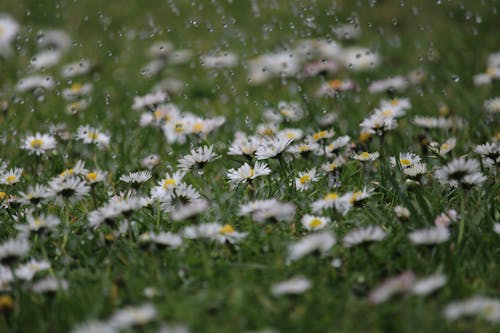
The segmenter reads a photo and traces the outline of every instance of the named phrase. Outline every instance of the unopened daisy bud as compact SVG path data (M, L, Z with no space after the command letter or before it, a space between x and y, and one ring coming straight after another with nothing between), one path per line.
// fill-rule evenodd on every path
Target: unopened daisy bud
M405 207L401 206L397 206L394 208L394 212L397 218L401 220L409 219L409 218L411 214L409 210Z

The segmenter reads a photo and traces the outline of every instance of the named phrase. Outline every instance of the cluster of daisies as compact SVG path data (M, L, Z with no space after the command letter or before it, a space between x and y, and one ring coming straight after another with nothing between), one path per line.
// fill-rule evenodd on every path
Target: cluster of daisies
M116 175L110 170L88 167L91 161L77 159L67 168L49 176L44 166L61 152L63 143L74 142L97 146L96 155L114 146L110 133L89 125L82 125L72 132L63 124L53 125L48 132L25 133L20 146L34 164L19 167L2 160L0 164L0 204L15 225L15 235L0 243L0 292L10 293L19 280L35 293L64 291L71 288L70 282L56 272L43 244L50 237L64 238L70 228L80 228L104 236L107 241L126 238L149 248L182 249L197 241L235 248L248 241L255 227L264 224L293 226L293 240L284 240L288 250L282 254L288 266L314 253L324 257L331 256L333 247L343 251L391 239L391 230L382 225L354 223L346 232L338 232L338 224L362 215L362 209L389 184L379 175L385 175L409 190L431 184L446 190L459 189L466 192L494 182L500 161L499 135L471 146L467 154L458 157L453 153L459 139L451 136L440 142L437 129L457 130L467 126L466 121L449 113L446 105L440 105L438 116L416 116L406 125L425 131L418 145L419 152L402 147L394 157L386 154L387 137L399 129L402 119L413 110L411 100L401 95L408 87L425 79L419 70L408 74L375 81L366 87L370 94L388 93L390 99L381 98L376 107L369 111L353 132L360 135L356 138L333 130L341 114L334 112L325 113L308 122L314 115L298 101L282 101L262 111L259 118L264 120L253 128L234 131L234 138L220 144L209 143L229 121L225 116L204 117L185 111L170 98L182 89L183 84L173 78L160 81L149 91L134 98L131 108L137 115L138 127L145 131L153 130L164 143L178 147L182 155L170 157L166 173L162 167L160 152L143 158L140 164L142 169ZM261 55L247 62L249 84L262 84L276 77L315 78L326 75L330 80L320 82L314 98L336 98L346 90L361 90L361 85L349 79L336 77L341 66L354 71L374 69L380 62L380 55L361 47L344 47L334 41L320 40L303 40L292 50ZM415 273L408 271L386 279L372 289L367 296L369 302L376 304L388 301L395 294L430 295L446 285L448 278L441 272L418 278ZM404 241L416 246L432 246L451 241L454 229L459 229L458 243L463 240L465 219L461 211L448 207L424 228L411 228ZM73 82L60 93L71 115L90 106L93 87L88 78L76 81L93 70L89 60L80 60L63 66L59 76ZM158 316L154 304L119 309L106 320L90 321L74 327L74 332L113 332L127 329L153 320ZM72 42L63 30L42 31L37 39L41 50L31 60L32 69L41 73L57 64ZM148 51L149 60L140 71L148 77L161 73L165 67L190 61L195 53L190 50L177 50L167 41L153 44ZM464 315L481 315L494 322L500 321L500 300L476 296L464 301L451 303L444 310L444 315L452 321ZM55 79L45 74L36 74L20 80L14 89L20 93L31 91L42 100L45 93L55 87ZM314 286L307 277L297 276L287 280L270 284L269 291L274 296L303 293ZM11 17L0 17L0 55L7 56L13 52L10 46L20 27ZM200 61L207 70L238 66L240 57L232 52L202 55ZM237 208L225 217L221 209L225 199L214 199L215 185L230 192ZM500 65L498 53L489 58L487 74L475 79L475 83L495 79ZM411 219L410 207L396 204L393 208L395 218L405 224ZM359 36L359 28L347 25L334 30L341 39ZM498 98L485 101L485 109L494 118L500 109L500 102ZM76 207L85 207L76 224L67 215ZM347 169L359 171L362 176L352 182L344 177ZM343 265L341 258L332 258L332 265L338 269ZM500 234L500 224L496 223L493 231ZM64 219L55 212L66 212ZM144 223L145 216L154 221ZM41 249L33 251L35 242ZM28 179L24 172L31 169Z

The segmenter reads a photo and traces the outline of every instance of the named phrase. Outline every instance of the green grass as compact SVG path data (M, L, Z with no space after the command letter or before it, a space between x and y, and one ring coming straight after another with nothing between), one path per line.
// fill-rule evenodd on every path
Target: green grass
M441 142L454 135L458 142L449 159L467 154L477 159L471 148L489 141L499 131L498 120L483 110L483 101L500 95L500 84L474 87L472 76L485 70L487 55L498 50L498 1L444 1L439 5L432 1L379 2L356 4L350 1L259 1L260 16L253 15L250 1L96 1L1 1L0 11L11 15L22 25L14 58L0 59L0 98L10 105L1 116L0 158L25 169L21 183L0 188L11 196L37 183L44 183L82 158L88 167L109 171L109 185L97 185L95 197L62 208L47 202L38 211L57 215L63 220L57 231L48 237L32 238L30 257L43 258L44 250L56 275L69 281L69 291L40 296L29 291L29 284L17 283L1 294L12 296L14 307L0 314L0 332L67 332L87 320L108 318L116 309L151 301L159 311L156 320L132 331L156 332L162 323L184 323L194 332L239 332L273 328L280 332L499 332L499 326L475 317L452 322L445 320L443 310L448 303L478 294L496 298L500 297L499 235L492 231L500 216L497 177L485 170L489 178L482 186L466 191L443 186L429 176L427 184L408 189L400 174L379 167L364 180L359 162L348 161L340 177L340 193L368 186L376 188L364 207L351 210L345 217L335 215L328 229L336 234L338 244L324 256L308 256L287 266L287 245L309 233L299 224L303 214L310 213L309 204L329 191L327 178L323 178L310 190L298 193L277 161L267 161L274 174L256 180L255 193L243 187L231 191L226 179L227 170L241 166L243 159L225 155L237 129L251 134L262 120L261 111L282 101L299 101L307 113L301 122L289 124L310 134L320 128L317 121L323 110L336 111L340 120L332 125L338 135L350 135L355 143L359 135L359 124L385 95L367 93L368 82L422 68L427 79L400 95L411 99L412 109L386 137L387 157L411 150L420 154L419 134ZM111 194L128 189L118 178L124 173L141 169L140 160L149 154L158 154L162 161L141 193L145 195L191 147L211 143L222 158L207 165L203 175L192 172L184 178L211 202L208 210L193 222L173 222L167 213L159 215L155 207L136 211L131 219L138 222L123 236L112 241L104 240L109 227L94 230L87 227L87 213L106 202ZM345 93L337 102L313 97L319 78L274 80L257 87L248 85L244 61L263 53L291 47L304 38L332 38L332 26L357 20L363 31L358 41L342 43L370 47L381 54L381 66L370 72L352 72L344 69L335 77L355 79L361 91ZM31 94L14 92L16 81L29 74L28 63L36 51L36 31L51 28L65 29L75 42L58 66L45 71L57 78L62 64L88 57L96 66L94 74L81 79L94 85L90 107L74 117L64 112L66 102L56 92L70 85L62 78L57 89L40 102ZM171 98L181 109L205 117L224 115L227 123L203 141L193 138L185 145L169 145L159 129L139 127L140 112L131 109L134 96L146 94L160 79L171 76L185 81L185 91ZM140 246L138 236L146 231L179 231L186 225L206 222L228 223L249 235L236 247L188 239L179 250ZM27 133L46 132L53 123L65 123L72 135L82 123L101 127L112 135L109 149L100 150L73 140L58 144L56 154L37 159L19 147ZM442 271L448 278L448 283L430 296L398 296L376 306L367 301L368 292L387 278L408 270L421 277ZM435 217L450 208L456 209L465 220L465 239L458 245L458 224L452 225L450 241L439 245L414 247L406 235L416 229L431 226ZM298 206L294 223L257 224L249 218L236 215L240 204L273 196ZM154 41L171 41L176 49L186 48L194 51L194 62L178 66L168 65L159 75L149 78L140 75L140 69L149 60L145 51ZM448 105L451 114L464 118L468 125L462 129L425 131L412 124L414 115L437 115L440 103ZM344 249L340 240L352 228L372 224L381 225L389 236L381 242ZM197 62L198 55L217 50L231 50L240 56L239 65L232 69L208 70ZM298 275L310 278L313 287L304 294L290 297L274 297L270 292L270 285ZM13 218L24 210L16 207L0 210L0 242L16 236ZM294 160L288 166L294 173L322 165L323 156ZM395 205L404 205L413 213L408 221L398 222L393 212ZM159 293L150 300L144 294L145 287L154 287ZM369 152L382 149L376 137L368 144ZM437 159L425 158L429 170L442 164ZM340 269L330 265L333 257L343 260ZM307 26L308 17L315 17L316 29Z

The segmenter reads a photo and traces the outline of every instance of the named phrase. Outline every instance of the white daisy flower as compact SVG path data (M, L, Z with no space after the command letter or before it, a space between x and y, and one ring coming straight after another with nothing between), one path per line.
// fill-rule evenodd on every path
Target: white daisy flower
M110 136L99 130L88 125L84 126L80 126L77 130L76 139L81 141L85 144L95 144L101 147L109 147Z
M500 235L500 223L495 223L493 229L494 232Z
M347 135L343 136L341 136L337 138L325 147L326 149L327 155L331 155L332 154L341 148L345 147L349 142L351 139L351 137Z
M124 330L133 326L138 325L143 325L153 320L157 316L157 312L155 307L151 304L145 304L138 306L131 306L115 311L111 317L107 322L110 326L116 330Z
M53 215L44 215L34 216L30 214L26 216L27 224L19 224L15 226L18 231L25 232L37 232L41 230L48 230L53 229L60 224L60 219Z
M288 102L280 101L278 104L278 109L280 114L286 119L292 121L297 121L303 118L303 111L301 107L298 103L294 102Z
M65 170L61 172L57 177L61 180L69 178L76 176L80 176L80 177L84 178L87 173L88 175L89 171L85 168L85 162L81 160L78 160L75 165L74 167Z
M287 262L291 262L300 259L309 254L317 251L322 254L328 252L336 242L335 237L329 232L322 232L309 235L296 242L289 245L288 250Z
M454 222L458 221L459 217L458 213L455 209L451 209L446 212L440 214L435 218L434 223L436 227L447 227L453 222Z
M348 47L341 50L339 57L339 59L345 67L351 70L356 71L364 71L373 69L377 67L380 62L380 55L367 48L356 46ZM398 82L395 82L391 84L396 87L399 87Z
M447 281L447 277L442 274L435 274L430 276L420 279L415 282L411 288L411 293L418 295L426 295L430 294L436 290L443 287Z
M445 242L450 238L450 232L447 228L439 227L428 227L430 228L416 230L408 234L408 237L414 245L424 245L437 244Z
M47 50L38 53L32 57L30 61L30 65L36 70L43 70L54 66L58 64L62 56L62 52L55 50Z
M250 202L246 204L241 205L239 210L238 215L251 215L253 220L258 222L271 221L284 221L288 222L292 221L295 215L296 207L291 203L284 203L279 201L275 199L270 199L266 200L259 200Z
M24 141L22 148L28 150L31 154L41 155L49 150L55 149L56 145L56 141L54 137L47 134L43 134L37 133L33 136L28 136Z
M295 187L296 187L298 191L304 191L309 189L313 182L315 182L319 179L316 175L316 169L314 168L307 171L300 171L298 177L295 178Z
M10 44L13 39L17 34L19 30L19 26L18 22L14 20L14 19L7 15L0 15L0 55L6 56L10 56L12 49Z
M397 167L399 162L399 164L403 169L408 168L412 166L421 161L421 157L416 154L412 153L400 153L397 161L395 157L390 157L390 162L392 167Z
M182 244L182 239L179 235L169 232L161 232L157 233L151 232L140 235L139 240L142 242L154 243L163 246L167 246L174 249L180 247Z
M394 208L394 212L397 218L400 219L409 219L411 215L410 211L405 207L399 205Z
M219 232L223 226L218 223L205 223L197 225L188 226L183 229L182 232L183 237L189 239L200 239L198 238L214 239Z
M47 260L41 260L31 259L28 263L20 265L15 269L15 274L17 278L24 280L31 281L35 275L39 272L50 269L51 265Z
M386 238L387 234L381 227L377 226L369 226L367 227L361 228L351 231L345 235L343 239L343 243L345 247L350 247L366 242L372 242L381 241Z
M481 160L482 158L483 165L496 171L500 165L500 142L490 142L492 143L487 143L480 145L475 146L473 150L478 154L481 155Z
M450 320L455 320L465 316L479 316L493 323L500 322L500 300L492 298L488 298L481 296L475 296L466 300L451 302L453 303L448 304L444 310L444 316Z
M215 240L222 244L227 242L233 244L235 244L239 242L247 236L247 233L241 232L237 232L232 225L228 224L226 224L220 228L215 236Z
M331 222L330 218L326 217L319 216L315 216L306 214L302 217L301 222L304 227L309 231L314 230L318 230L322 229L328 224Z
M160 163L160 158L159 156L155 154L152 154L145 157L145 158L141 160L141 166L150 170L152 169Z
M485 101L484 103L484 107L486 111L493 114L500 113L500 97L496 97Z
M379 152L369 153L365 151L358 154L354 154L350 157L352 158L359 161L363 162L372 161L376 160L379 156Z
M80 59L82 60L76 62L65 65L61 70L61 73L62 77L66 78L70 78L81 75L86 74L90 71L92 67L90 61L86 59Z
M207 200L202 198L198 198L187 202L188 203L182 203L175 206L174 210L170 212L170 216L173 221L177 221L186 220L200 214L205 213L209 205Z
M222 68L235 67L238 63L238 57L235 53L226 51L220 54L212 55L204 55L200 57L200 62L203 67L210 68Z
M67 178L55 178L49 182L49 190L50 196L54 198L56 204L61 205L68 201L74 203L80 200L88 194L91 188L82 180L74 176L71 176Z
M40 184L36 184L33 188L33 186L29 185L27 190L25 191L27 192L19 192L19 197L18 201L21 203L26 204L31 204L36 205L40 203L45 201L49 193L48 192L48 188L45 186Z
M330 130L322 130L312 134L311 139L315 142L321 142L326 141L326 140L331 138L335 135L335 131L332 129L328 129Z
M480 165L478 161L474 160L468 160L462 157L453 160L446 165L436 170L433 176L442 184L446 184L455 187L459 185L470 186L480 185L488 179L480 172Z
M406 90L409 85L409 83L407 79L401 76L396 76L381 80L374 81L369 85L368 90L371 94L377 93L394 90L397 91L402 91Z
M93 87L92 83L87 83L83 84L76 82L69 87L71 88L67 88L62 91L62 95L65 100L70 101L77 99L90 94L93 88Z
M379 135L380 136L386 132L396 128L397 124L395 117L386 116L380 112L374 112L369 116L362 121L359 126L362 128L362 132Z
M16 85L15 90L19 92L24 92L34 90L36 89L51 90L55 87L56 83L52 76L34 75L20 79Z
M290 145L286 152L288 152L297 156L305 156L309 155L309 153L317 151L320 149L320 145L314 141L306 142Z
M344 215L351 209L352 205L350 201L352 194L350 193L347 195L339 196L339 194L335 192L331 192L326 194L323 198L315 201L311 204L312 211L317 213L323 210L328 209L334 209Z
M82 324L77 325L72 331L72 333L115 333L118 331L108 323L104 322L96 321L89 321Z
M147 94L143 96L136 96L134 97L134 101L132 107L133 110L139 110L145 108L147 108L154 109L156 105L160 104L166 101L168 97L167 93L160 91L158 91L153 93Z
M236 138L231 144L229 148L228 155L240 155L250 157L254 155L261 143L260 139L256 137L247 137L244 135Z
M326 173L331 173L337 170L343 166L345 162L345 159L341 156L339 156L330 162L327 162L321 165L321 169Z
M152 176L150 171L140 171L136 172L131 172L125 175L123 175L118 179L126 183L130 183L133 187L137 187L149 180Z
M169 200L168 196L172 193L172 191L178 188L182 184L182 180L185 175L184 171L177 171L170 175L170 173L166 173L165 178L161 179L157 185L151 189L151 195L152 199L160 200L164 199ZM200 197L196 190L190 186L188 186L184 189L188 192L187 195L190 198Z
M185 156L178 161L178 166L181 170L188 171L194 168L197 169L202 169L206 163L210 162L218 158L220 156L213 152L213 146L205 146L199 147L191 150L190 154Z
M20 238L12 238L7 240L0 245L0 261L5 262L9 261L15 258L25 256L30 251L31 245L28 239L22 237Z
M272 158L278 158L287 148L291 144L292 140L281 136L278 136L273 138L267 138L261 141L261 142L255 153L257 160L262 160Z
M444 142L445 143L440 144L437 142L431 142L429 145L429 150L438 155L444 157L452 150L455 148L456 144L456 139L455 137L451 137Z
M301 294L310 289L311 285L310 280L304 278L296 277L288 280L277 283L271 286L271 293L275 296L287 295L291 294L294 295Z
M380 109L384 110L385 109L398 109L407 110L411 108L411 103L409 99L407 98L393 98L395 99L387 100L382 100L380 103Z
M412 165L408 167L403 168L402 170L404 174L408 177L413 179L417 179L421 176L427 172L427 167L425 163L421 162L417 162Z
M11 185L18 183L21 179L22 174L24 169L20 168L15 168L13 169L7 170L1 173L0 176L0 184Z
M242 183L250 182L256 178L260 176L270 175L271 171L266 164L261 162L257 161L253 167L246 163L238 169L229 169L227 176L229 178L229 182L234 186L236 186Z
M431 129L436 128L450 128L454 125L453 124L452 120L448 118L442 117L434 118L436 117L415 116L413 120L414 124L420 127L425 128Z
M55 292L61 290L67 290L69 286L69 284L66 280L62 279L60 279L50 276L46 277L46 278L39 280L32 285L32 291L38 294L44 293ZM91 331L94 332L96 331ZM101 332L103 331L98 331Z
M397 276L388 279L383 282L378 286L371 291L368 297L370 302L374 304L379 304L384 302L390 299L395 294L408 291L414 284L416 279L414 274L411 272L405 272Z

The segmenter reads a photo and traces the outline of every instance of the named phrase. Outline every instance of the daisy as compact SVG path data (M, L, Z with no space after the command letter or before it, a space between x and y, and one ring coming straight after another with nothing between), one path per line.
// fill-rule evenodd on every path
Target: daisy
M399 109L403 110L407 110L411 108L411 103L409 99L407 98L393 98L395 99L387 100L382 100L380 103L380 109L384 110L385 109L394 109L398 110Z
M322 130L313 134L312 137L311 137L314 142L323 142L330 138L331 138L335 135L335 131L332 129L328 130Z
M288 102L280 101L278 104L278 109L280 114L286 119L292 121L297 121L303 118L303 111L301 107L298 103L294 102Z
M281 130L276 133L276 136L282 137L286 139L290 139L290 140L294 141L302 139L303 135L303 131L301 129L295 128L286 128L282 130Z
M371 188L365 188L361 191L357 191L350 193L346 193L345 195L349 197L349 203L354 206L361 206L366 199L370 197L374 190Z
M235 53L229 52L222 52L224 53L213 55L205 55L200 57L200 62L203 67L210 68L220 68L235 67L238 63L238 57Z
M35 293L39 294L44 293L55 292L59 290L67 290L69 286L69 284L66 280L62 279L60 279L50 276L46 277L46 278L39 280L33 284L31 290Z
M157 166L160 162L160 158L159 156L155 154L152 154L145 157L145 158L141 160L141 166L150 170Z
M500 235L500 223L495 223L493 228L494 232Z
M114 328L109 324L105 322L95 321L89 321L82 324L77 325L71 332L74 333L115 333L118 331Z
M30 91L34 90L38 88L42 89L44 91L52 90L56 84L54 79L50 76L32 75L34 76L23 77L25 78L20 79L16 85L15 90L19 92L23 92Z
M142 234L138 239L142 242L154 243L163 246L167 246L174 249L180 247L182 244L182 239L179 235L169 232L161 232L157 233L151 232Z
M320 149L320 145L317 143L313 141L309 142L305 142L297 144L291 145L289 147L286 151L297 156L307 156L312 152L318 151Z
M0 18L0 55L8 56L12 53L12 49L10 44L13 39L17 34L19 30L19 26L18 22L13 19L9 16L5 15L1 15Z
M149 180L152 176L150 171L140 171L138 172L131 172L125 175L123 175L118 179L120 180L126 183L132 184L131 185L135 188L137 188L142 184Z
M168 96L165 92L159 91L153 93L147 94L143 96L136 96L134 97L134 101L132 107L133 110L138 110L146 108L154 110L157 105L162 103L167 100Z
M309 235L296 242L289 245L288 252L287 263L300 259L305 256L309 254L317 251L322 254L328 252L336 243L335 237L329 232L322 232Z
M186 171L193 169L201 170L205 164L214 160L220 157L220 156L213 152L213 146L205 146L199 147L191 150L190 154L185 156L178 161L178 166L181 170Z
M74 62L66 65L61 69L61 73L62 77L66 78L70 78L86 74L90 71L92 67L90 61L86 59L81 59L80 61Z
M102 182L104 181L107 175L107 172L104 172L100 170L94 170L96 171L89 172L85 175L85 179L86 181L89 185L93 185L97 183Z
M239 242L247 236L247 233L241 232L237 232L232 225L228 224L225 224L219 228L218 232L215 236L214 239L218 242L222 244L227 242L233 244L235 244Z
M28 136L24 141L22 148L28 150L32 154L41 155L49 150L55 149L56 145L56 141L54 137L48 134L44 134L36 133L35 136Z
M315 182L319 179L316 176L316 169L314 168L307 171L303 171L299 172L299 174L297 178L295 178L295 185L297 189L297 190L302 191L308 190L313 182Z
M107 203L96 210L90 212L87 219L88 219L89 226L96 228L101 224L105 222L113 224L117 218L121 216L128 217L134 212L141 209L149 204L149 199L142 197L130 197L126 198L113 198Z
M117 331L121 331L126 329L135 325L143 325L152 320L157 316L157 312L155 307L151 304L145 304L138 306L131 306L115 311L111 317L107 322L113 329Z
M187 124L187 133L194 134L203 137L209 134L217 129L224 124L226 120L225 117L218 117L210 119L202 119L197 117L189 120Z
M109 147L110 136L88 125L84 126L80 126L77 130L76 136L77 140L81 140L84 144L95 144L101 147Z
M326 225L330 223L330 218L326 217L318 216L314 216L306 214L302 217L301 222L304 227L309 231L314 230L318 230L323 229Z
M482 161L485 166L494 170L498 169L500 162L500 142L490 142L492 143L487 143L480 145L475 146L473 150L481 156Z
M14 238L8 239L0 245L0 262L8 262L18 257L22 257L26 255L30 251L31 245L29 241L25 238Z
M422 175L426 173L427 169L427 167L425 163L421 162L417 162L410 166L411 167L406 167L402 169L403 173L408 177L412 179L419 179Z
M456 320L464 316L471 316L476 315L482 317L487 320L493 323L500 322L500 300L492 298L488 298L480 296L475 296L466 300L451 302L453 303L448 304L444 310L444 314L447 319L452 320Z
M92 91L93 87L92 83L87 83L83 84L76 82L72 84L70 88L67 88L63 90L62 95L65 100L70 101L80 98L87 95Z
M90 99L88 98L86 99L82 99L72 102L71 103L67 105L65 109L67 113L71 115L75 115L84 110L87 109L90 104Z
M157 186L153 187L151 191L151 195L152 199L160 200L168 196L177 188L182 184L182 180L185 175L184 171L177 171L170 175L170 173L166 173L165 178L160 180ZM195 193L197 193L192 187L188 186L187 191L189 192L188 195L191 198L200 196Z
M259 200L251 202L241 205L239 210L238 215L251 215L253 220L259 222L263 222L267 220L282 221L288 222L292 221L295 215L296 207L291 203L284 203L279 201L275 199L270 199L266 200Z
M294 295L301 294L311 288L311 283L308 279L297 277L288 280L277 283L271 286L271 292L274 296L278 296L291 294Z
M56 178L49 182L49 190L50 196L55 199L55 203L61 205L65 202L69 201L70 203L74 203L80 200L89 193L90 189L88 185L82 180L74 176L69 177L64 179Z
M381 227L377 226L370 226L361 228L351 231L345 235L343 239L343 243L345 247L351 247L360 244L364 242L370 242L381 241L386 238L387 234Z
M374 81L369 85L368 90L371 94L378 93L388 91L404 91L410 85L407 79L401 76L396 76L381 80Z
M47 198L48 193L48 189L45 185L36 184L33 188L33 186L29 185L27 190L25 191L27 192L19 192L19 202L25 204L31 204L36 205L42 202Z
M397 127L397 123L395 118L381 113L382 112L374 112L369 116L362 121L359 126L361 127L362 131L367 133L374 134L381 136L385 133Z
M482 184L487 179L480 171L480 165L478 161L474 160L468 160L462 157L461 158L453 160L446 165L436 170L433 176L442 184L446 184L454 187L461 185L468 187Z
M397 167L399 163L402 169L408 168L413 166L421 161L421 158L417 155L413 153L400 153L397 161L395 157L390 157L390 163L392 167Z
M198 239L200 238L211 239L215 238L223 226L218 223L205 223L197 225L188 226L183 229L182 232L183 237L189 239Z
M61 172L57 177L61 180L76 176L80 176L80 177L84 178L86 174L90 173L89 172L85 167L85 162L81 160L78 160L75 165L74 167L65 170Z
M456 138L454 137L450 137L450 138L446 140L443 144L440 144L436 142L431 142L429 145L429 150L442 157L445 157L449 152L455 148L456 144Z
M434 223L436 227L447 227L452 223L458 221L459 217L458 213L455 209L451 209L446 212L440 214L435 218Z
M342 49L339 55L339 59L345 67L351 70L356 71L362 71L374 69L380 62L380 55L377 53L369 49L362 47L354 46ZM396 85L397 81L393 84Z
M19 182L21 178L23 172L23 168L15 168L2 172L0 175L0 184L11 185L12 185Z
M234 139L229 148L228 155L239 155L251 158L257 150L261 143L260 139L256 137L247 137L246 135L242 135Z
M323 198L315 201L311 204L312 211L317 213L323 210L328 209L334 209L344 215L351 209L352 205L350 202L351 196L350 194L348 195L339 196L339 194L334 192L329 192L331 193L326 194Z
M21 224L15 226L19 231L24 232L38 232L42 230L50 230L56 228L60 223L60 219L53 215L44 215L34 216L30 214L26 216L27 225Z
M326 173L331 173L335 171L340 169L344 164L345 163L345 159L341 156L339 156L330 162L327 162L321 165L321 169Z
M493 114L500 113L500 97L496 97L485 101L484 103L484 107L486 111Z
M400 206L399 205L394 208L394 212L397 218L401 220L405 220L410 218L411 214L409 210L406 207Z
M414 124L420 127L425 128L431 129L436 128L449 128L453 126L453 125L452 121L448 118L442 117L437 118L433 117L417 116L415 116L413 120Z
M328 154L330 155L335 152L341 148L345 147L349 142L351 140L350 136L346 135L345 136L341 136L336 139L326 146L326 151L328 156Z
M177 221L186 220L196 216L205 212L209 206L208 201L202 198L197 198L184 203L179 204L175 206L172 212L171 210L170 216L173 221Z
M17 278L24 280L31 281L35 275L39 272L50 269L51 265L49 261L32 259L28 263L18 266L15 270L15 274Z
M232 185L234 187L242 183L250 182L256 178L260 176L270 175L271 171L266 164L261 162L257 161L253 168L247 163L237 169L229 169L227 176L229 179L229 181Z
M283 152L287 149L287 147L291 144L292 140L281 136L278 136L273 138L267 138L262 141L258 147L255 153L257 160L262 160L272 158L279 158Z
M394 294L405 292L409 290L414 284L416 279L415 275L411 272L405 272L401 274L387 279L378 286L371 291L368 297L370 302L374 304L379 304L384 302L390 299Z
M430 276L420 279L415 282L411 288L411 292L416 295L426 295L430 294L436 290L443 287L447 281L447 277L442 274L435 274Z
M315 95L317 97L336 97L339 92L351 90L356 88L355 82L349 79L344 79L342 80L338 79L334 79L324 83L316 90Z
M418 245L424 245L437 244L445 242L449 239L450 235L450 231L446 228L440 227L428 227L430 228L416 230L408 234L408 237L413 244Z
M365 151L358 154L354 154L350 157L352 158L359 161L364 162L372 161L376 160L379 156L379 152L369 153Z
M58 64L61 58L62 54L62 52L54 50L47 50L38 53L31 58L30 63L31 67L35 69L36 70L44 70L44 69L52 67Z

